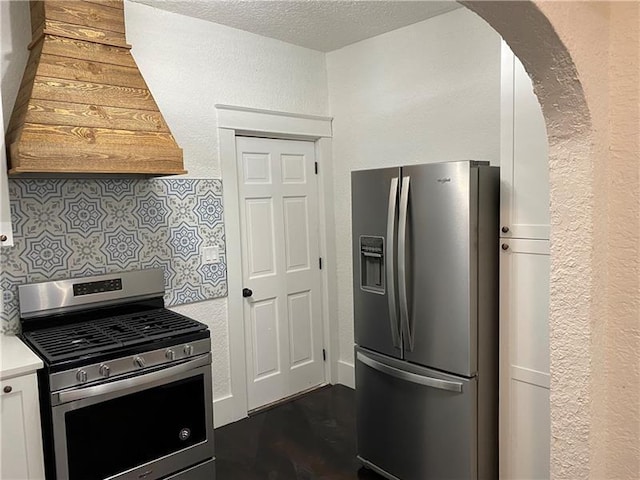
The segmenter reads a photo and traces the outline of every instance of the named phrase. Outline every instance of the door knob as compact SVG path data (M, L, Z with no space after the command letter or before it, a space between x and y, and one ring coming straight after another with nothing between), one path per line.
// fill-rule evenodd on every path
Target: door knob
M252 290L248 288L243 288L242 293L243 297L251 297L253 294Z

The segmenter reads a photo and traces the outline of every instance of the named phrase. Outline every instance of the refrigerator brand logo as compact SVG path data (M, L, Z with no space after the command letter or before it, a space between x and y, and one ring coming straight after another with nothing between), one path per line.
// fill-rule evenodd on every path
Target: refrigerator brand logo
M451 178L449 177L445 177L443 178L439 178L438 177L437 182L443 184L451 182Z

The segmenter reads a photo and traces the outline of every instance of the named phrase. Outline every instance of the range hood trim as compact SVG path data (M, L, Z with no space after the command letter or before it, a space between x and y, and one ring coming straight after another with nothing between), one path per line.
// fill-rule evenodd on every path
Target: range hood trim
M131 46L125 42L123 0L36 0L31 2L32 41L28 47L30 53L6 135L9 176L37 174L142 175L148 176L185 174L182 148L178 146L131 54ZM110 21L114 22L113 30L106 29Z

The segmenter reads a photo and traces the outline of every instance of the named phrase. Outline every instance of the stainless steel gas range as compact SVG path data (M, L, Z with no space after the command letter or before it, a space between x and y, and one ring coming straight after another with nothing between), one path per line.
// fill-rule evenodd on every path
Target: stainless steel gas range
M146 480L163 479L202 480L215 479L210 333L206 325L164 308L164 282L162 269L149 269L77 279L61 280L19 286L22 338L46 363L38 376L43 432L46 476L48 480Z

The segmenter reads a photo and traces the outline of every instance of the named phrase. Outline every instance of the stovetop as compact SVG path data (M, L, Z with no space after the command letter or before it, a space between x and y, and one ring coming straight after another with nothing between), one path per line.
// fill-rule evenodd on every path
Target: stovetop
M188 334L207 330L206 325L164 308L150 310L120 315L25 332L22 336L44 359L49 365L90 356L97 353L101 354L172 337L178 337Z

